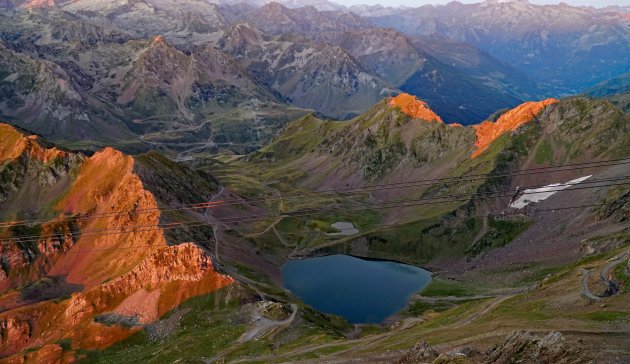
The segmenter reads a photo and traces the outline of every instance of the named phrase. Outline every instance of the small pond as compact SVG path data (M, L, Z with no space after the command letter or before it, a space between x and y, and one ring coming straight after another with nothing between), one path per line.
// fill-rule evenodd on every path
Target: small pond
M427 286L431 279L431 273L424 269L396 262L379 260L367 260L345 255L332 255L328 256L289 261L282 268L284 286L310 306L322 312L339 315L352 323L378 323L405 307L411 295Z

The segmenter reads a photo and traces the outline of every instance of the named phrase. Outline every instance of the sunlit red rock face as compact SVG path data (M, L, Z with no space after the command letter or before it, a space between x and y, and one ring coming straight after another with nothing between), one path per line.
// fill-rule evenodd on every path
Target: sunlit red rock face
M39 350L27 353L22 356L15 356L7 358L1 361L2 363L11 364L34 363L46 363L63 364L76 362L72 352L65 352L61 346L57 344L48 344L39 349Z
M476 150L472 153L471 158L475 158L482 154L497 138L504 134L515 130L521 126L533 120L538 113L548 106L559 101L551 98L538 102L527 102L503 114L496 122L486 121L473 127L476 133ZM391 99L388 104L399 109L406 114L415 119L443 123L442 119L430 109L426 103L409 94L403 93ZM461 124L449 124L450 126L461 127Z
M56 148L43 148L38 142L39 138L35 135L31 135L27 136L21 133L13 127L7 124L0 124L0 163L14 160L26 152L31 159L35 159L44 163L48 163L59 156L64 156L66 153Z
M0 352L0 356L14 355L11 360L67 360L67 355L59 352L60 347L52 344L61 339L71 339L73 348L93 349L106 347L127 337L141 328L140 324L151 323L189 298L208 293L233 283L234 279L215 271L211 258L199 247L192 243L170 246L166 244L164 230L159 227L160 214L156 200L134 171L134 159L114 149L106 148L83 161L76 178L54 206L60 215L43 224L41 236L60 231L67 231L66 238L50 237L37 241L35 258L27 258L10 236L2 236L3 256L15 258L10 262L11 269L0 278L4 290L0 300ZM67 152L41 146L35 136L26 136L9 126L0 123L0 163L27 156L46 163ZM14 295L15 291L6 291L7 287L16 287L11 281L25 278L32 281L46 277L64 277L66 284L80 288L68 299L37 302L21 301L20 295ZM136 318L139 325L131 328L115 325L107 326L94 321L95 316L110 313ZM43 347L35 353L15 354L30 348ZM71 217L87 216L98 217L69 222ZM82 233L77 238L69 233L76 228ZM121 234L122 229L139 229L144 230Z
M80 284L90 288L108 278L126 272L137 264L154 249L166 246L162 229L151 229L159 224L160 213L157 209L157 204L152 194L144 189L142 181L132 170L134 165L133 158L111 148L107 148L95 154L84 163L75 182L69 192L57 205L57 209L67 215L73 216L91 214L102 216L97 219L80 220L79 224L82 231L101 231L105 229L129 229L140 225L146 231L123 234L83 234L76 244L80 246L81 250L71 251L51 270L50 275L66 275L69 283ZM111 259L113 250L125 251L119 259ZM130 211L125 214L111 214L119 211ZM131 249L139 244L144 249ZM143 213L133 213L140 210Z
M548 99L538 102L527 102L503 114L496 122L486 121L480 124L474 126L476 132L477 140L475 144L476 150L472 153L471 158L475 158L482 154L492 143L495 140L504 134L515 130L521 126L532 121L538 113L548 106L559 101L555 99Z
M415 119L418 119L428 121L433 121L443 123L442 119L430 109L426 102L419 100L413 95L403 93L389 100L389 105L397 107L404 113Z
M153 322L166 313L189 298L208 293L234 283L231 277L217 273L214 269L211 259L197 246L191 243L156 249L151 253L136 267L125 274L83 292L73 294L70 299L57 303L49 301L19 308L0 314L0 329L2 336L0 355L10 355L29 348L67 338L72 339L72 347L76 349L100 349L126 338L142 327L138 326L128 328L117 325L107 326L93 321L94 317L100 314L116 313L130 317L136 317L139 323L145 324ZM115 258L122 258L123 252Z

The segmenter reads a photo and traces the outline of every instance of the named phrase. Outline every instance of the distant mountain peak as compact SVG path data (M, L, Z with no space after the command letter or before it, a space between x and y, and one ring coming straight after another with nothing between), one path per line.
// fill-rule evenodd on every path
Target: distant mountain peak
M147 46L143 54L150 54L154 56L158 53L182 53L172 45L161 35L156 35L153 39L149 41Z
M282 4L274 1L275 2L270 2L264 5L259 9L261 9L265 11L274 11L285 12L289 9Z
M495 140L505 133L513 131L519 128L519 127L532 121L540 111L550 105L560 101L556 99L550 98L539 102L526 102L504 113L496 122L486 121L480 124L474 126L477 138L475 145L477 149L472 153L471 158L475 158L482 154L492 143Z
M489 4L508 3L512 3L529 4L529 1L527 0L486 0L485 4L486 3Z
M52 7L56 6L55 0L29 0L22 5L22 7L27 9L30 10L47 7Z
M406 93L402 93L390 100L388 104L391 106L399 108L402 112L413 118L428 121L435 121L443 124L441 117L431 110L427 103L418 99L414 96Z

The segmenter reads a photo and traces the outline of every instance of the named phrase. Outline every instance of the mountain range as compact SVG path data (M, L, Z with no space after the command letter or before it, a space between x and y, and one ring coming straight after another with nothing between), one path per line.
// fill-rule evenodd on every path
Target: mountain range
M360 114L385 96L406 92L426 100L447 122L468 125L483 121L496 110L513 107L524 101L584 92L589 87L626 72L629 25L622 8L603 10L565 6L536 6L523 1L491 2L474 5L453 4L408 9L357 7L347 9L324 2L308 5L299 2L262 4L229 2L215 4L197 0L160 1L154 0L109 2L81 0L53 2L9 1L2 3L1 34L4 68L1 116L47 137L74 145L116 145L129 151L163 148L185 158L189 151L216 151L249 152L266 144L288 121L313 111L331 119L348 119ZM19 83L13 80L16 67L29 68ZM70 106L72 110L50 110L50 102ZM33 86L52 91L41 97L34 97ZM159 66L172 60L171 68Z
M476 4L451 3L418 7L342 6L327 0L114 0L0 0L0 363L258 362L481 363L630 363L630 284L630 58L630 6L601 8L530 4L527 0L489 0ZM384 270L368 280L367 271L350 269L344 278L379 292L351 297L363 306L388 301L382 285L395 291L422 266L428 282L420 291L400 294L404 302L378 320L356 321L317 305L286 284L287 265L311 262L337 255L396 270L402 281L388 282ZM334 307L347 293L331 279L323 284L331 293L317 297ZM311 268L297 286L311 288L315 278L339 267L323 264L324 272Z

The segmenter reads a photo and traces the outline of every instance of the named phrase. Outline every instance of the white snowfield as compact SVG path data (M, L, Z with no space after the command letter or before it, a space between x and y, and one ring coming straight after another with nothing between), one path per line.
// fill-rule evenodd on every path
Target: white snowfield
M532 203L537 203L545 200L560 191L584 181L593 176L591 175L582 177L569 181L565 183L551 184L540 188L532 189L528 189L524 190L522 195L516 200L510 204L510 207L518 209L521 209Z

